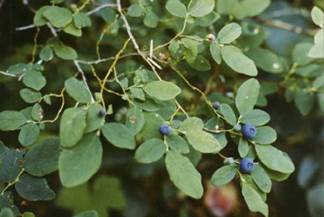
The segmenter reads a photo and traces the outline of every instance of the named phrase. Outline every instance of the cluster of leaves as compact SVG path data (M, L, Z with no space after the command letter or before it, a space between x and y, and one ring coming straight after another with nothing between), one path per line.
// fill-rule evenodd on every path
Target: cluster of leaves
M118 1L114 4L104 2L95 9L83 12L90 7L91 1L85 0L79 6L69 5L61 0L51 0L52 5L46 5L36 11L33 23L35 28L51 32L53 36L42 45L36 45L32 63L20 63L12 65L2 74L18 79L24 86L19 92L21 99L30 106L20 110L7 110L0 112L0 131L19 131L18 141L22 147L16 150L0 144L0 182L3 187L0 200L1 216L35 216L28 212L21 214L13 202L11 192L15 190L23 199L30 201L51 200L55 198L55 193L49 186L44 176L58 171L60 181L65 188L60 192L57 204L78 213L88 209L97 210L80 213L76 217L105 216L107 209L123 209L126 203L117 177L103 175L95 178L90 191L87 184L100 169L105 158L103 144L110 144L120 149L134 150L134 160L147 165L157 161L163 162L173 184L189 197L200 199L204 193L203 178L197 167L204 154L218 155L225 163L216 169L210 180L213 185L222 186L235 179L239 180L243 197L250 210L268 216L267 194L271 191L272 181L284 181L295 169L290 157L272 144L277 140L277 132L268 125L271 115L259 108L267 105L267 95L277 93L283 86L287 101L295 101L298 108L303 115L310 113L317 95L320 108L324 112L324 92L323 61L324 14L318 7L311 12L313 22L321 28L315 35L314 43L306 42L297 43L293 51L292 60L287 60L264 47L265 31L253 18L263 12L271 4L270 0L192 0L188 1L170 0L164 3L143 0L135 1L127 8ZM80 60L78 52L63 42L63 34L80 38L93 23L90 17L93 13L109 24L101 34L96 46L97 59L93 61ZM59 93L43 93L47 83L46 64L57 63L65 60L75 66L78 72L64 79ZM113 36L125 39L116 56L101 59L99 45L107 30ZM177 34L173 37L162 36L152 39L148 50L142 49L138 44L147 42L148 37L141 40L134 34L143 35L149 31L156 31L161 22ZM211 93L197 88L195 79L206 81L205 89L209 89L210 78L216 75L221 80L221 84L230 94ZM255 161L257 165L250 175L242 173L239 168L240 159L249 157ZM257 133L253 139L245 139L240 130L243 124L256 125ZM46 119L48 115L44 108L50 106L57 98L61 103L53 119ZM58 136L50 137L42 132L59 120ZM170 134L162 136L159 130L164 123L172 129ZM120 105L111 100L113 96L126 105L126 111L118 110ZM237 151L224 156L227 146L234 146ZM266 79L267 74L273 75L280 82L273 82ZM192 106L190 101L198 95L198 105ZM132 62L124 62L123 58L136 56ZM96 69L98 63L107 63L103 69ZM213 108L213 101L219 101L219 108ZM162 45L154 47L153 41ZM142 27L137 34L136 27ZM134 48L128 49L130 42Z

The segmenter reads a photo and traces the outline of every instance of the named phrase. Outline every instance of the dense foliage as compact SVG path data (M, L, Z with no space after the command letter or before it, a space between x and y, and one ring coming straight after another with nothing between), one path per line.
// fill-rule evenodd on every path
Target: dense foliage
M285 115L324 117L324 14L320 3L309 11L303 11L308 20L313 22L309 28L303 28L275 18L280 11L276 5L269 0L138 0L130 1L90 0L76 1L52 0L33 5L31 1L22 1L33 14L33 20L28 20L30 25L18 27L17 32L33 31L33 38L29 45L19 48L19 53L2 61L0 76L0 84L12 97L2 96L0 118L1 141L0 146L0 217L22 216L26 217L50 215L44 210L30 207L37 206L38 201L55 201L56 206L72 211L75 217L116 216L121 213L125 216L155 216L161 213L141 206L141 200L152 200L167 204L171 201L180 206L170 208L175 216L205 216L190 209L188 203L204 203L213 215L226 216L234 206L228 197L224 202L214 201L218 191L231 191L239 189L242 200L250 211L265 216L273 216L267 198L274 182L286 181L295 170L294 162L276 141L278 124L272 126L270 111L283 112L277 109L275 100L284 99L287 107L292 101L299 113L283 111ZM323 215L322 202L317 201L324 189L323 185L318 185L311 190L308 199L319 203L309 207L313 217ZM321 166L314 166L314 158L307 158L298 181L304 186ZM271 35L281 34L277 29L293 35L288 41L272 40ZM286 5L288 13L294 11ZM298 138L297 131L292 134ZM242 210L241 216L246 216Z

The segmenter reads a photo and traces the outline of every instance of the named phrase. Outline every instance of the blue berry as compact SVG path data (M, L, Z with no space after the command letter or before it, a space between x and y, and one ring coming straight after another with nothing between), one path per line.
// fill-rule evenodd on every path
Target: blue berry
M254 169L255 168L253 160L249 158L243 158L240 162L240 171L245 174L250 174Z
M242 127L241 131L243 135L244 138L247 139L253 139L256 135L257 131L256 127L250 124L244 124Z
M163 135L169 135L171 133L171 129L168 124L162 124L159 129L160 133Z
M221 104L219 103L221 102L216 102L218 101L215 102L212 104L213 108L217 110L218 109L219 109Z
M107 114L105 110L103 109L101 109L98 114L98 116L102 118L106 116Z

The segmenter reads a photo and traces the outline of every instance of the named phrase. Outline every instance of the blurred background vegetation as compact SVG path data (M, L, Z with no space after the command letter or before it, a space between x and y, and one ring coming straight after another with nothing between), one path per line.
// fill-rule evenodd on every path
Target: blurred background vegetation
M59 193L55 202L28 203L22 200L17 201L21 210L33 210L38 216L55 217L71 216L71 210L80 210L94 207L102 211L108 210L111 217L124 216L128 217L161 216L195 216L199 217L214 216L212 210L206 206L204 199L197 201L175 195L176 191L169 181L162 164L158 163L151 165L140 165L134 162L131 152L118 150L111 146L105 146L105 159L100 172L90 186L83 186L72 189L61 189L57 173L48 177L50 185ZM324 143L324 122L323 115L315 111L305 117L300 114L293 103L287 103L282 90L278 93L268 97L268 105L265 109L271 114L272 120L270 125L278 131L279 139L276 144L290 155L296 165L297 170L287 181L280 183L275 183L268 200L272 217L324 217L324 175L323 171ZM0 0L0 68L5 69L11 64L30 61L34 42L35 29L24 31L16 31L15 28L31 24L34 15L28 8L38 9L46 1L42 0L29 0L29 5L24 5L22 1L16 0ZM270 8L266 11L265 16L281 12L276 18L305 29L313 29L314 27L309 18L309 11L315 4L324 10L324 0L279 0L273 2ZM79 51L81 57L95 57L95 44L103 28L107 26L111 15L107 12L105 20L98 16L94 18L93 27L87 30L85 36L79 39L64 35L63 39ZM306 36L284 30L265 26L266 35L266 44L269 49L284 57L289 57L293 46ZM232 185L224 189L212 190L221 202L219 209L229 209L228 216L244 217L258 215L248 213L236 186ZM12 79L0 77L0 110L23 108L24 103L19 96L20 84ZM49 92L58 92L64 80L71 75L71 64L52 61L45 69L49 84L47 88ZM125 38L118 39L110 37L117 31L112 29L105 34L101 43L101 52L103 56L112 56L121 45ZM198 167L207 179L216 167L222 163L214 158L208 156ZM17 144L17 133L13 132L7 133L0 132L0 140L13 147ZM122 101L115 100L114 104L117 118L123 118L124 114ZM48 127L42 136L57 135L57 126L53 125ZM41 31L37 43L45 43L50 36L50 32ZM54 106L48 107L45 114L53 117L60 102L54 102ZM154 35L160 32L152 30L142 30L135 33L139 35ZM124 67L128 70L136 68L134 62L127 60ZM230 201L234 201L234 205L227 208L221 204ZM98 70L105 69L104 65L98 66ZM193 100L192 105L200 102ZM129 1L123 1L126 6Z

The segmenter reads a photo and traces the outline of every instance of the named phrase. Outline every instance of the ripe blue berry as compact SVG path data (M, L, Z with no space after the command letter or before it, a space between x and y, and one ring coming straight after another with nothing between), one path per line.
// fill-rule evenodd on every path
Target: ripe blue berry
M253 160L249 158L243 158L240 162L240 171L245 174L250 174L254 169L255 168Z
M221 103L217 101L212 104L213 108L217 110L218 109L219 109L221 104L219 104Z
M244 138L247 139L253 139L256 135L257 131L256 127L250 124L244 124L242 127L241 131L243 135Z
M105 110L103 109L101 109L98 114L98 116L102 118L106 116L107 114Z
M162 124L159 129L160 133L163 135L169 135L171 133L171 129L168 124Z

